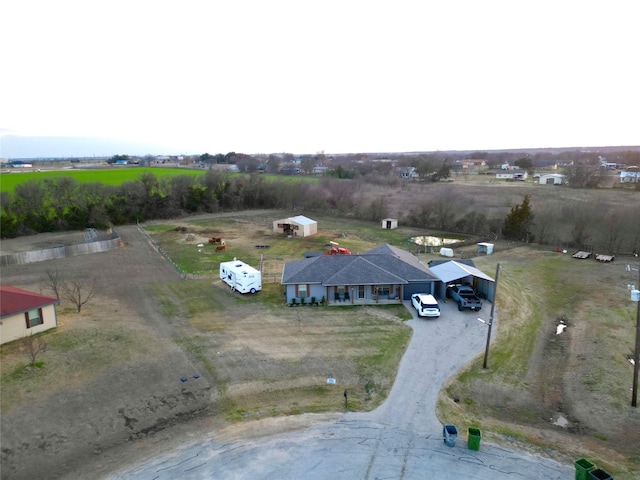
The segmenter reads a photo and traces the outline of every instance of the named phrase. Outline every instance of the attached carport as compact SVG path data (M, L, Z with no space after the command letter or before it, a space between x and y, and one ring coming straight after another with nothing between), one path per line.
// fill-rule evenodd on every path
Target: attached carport
M467 260L460 262L454 260L446 261L437 261L433 260L428 264L431 271L439 280L435 286L435 293L438 298L444 299L446 295L446 285L453 283L466 283L471 284L479 297L492 299L495 286L495 280L478 269L473 264L472 260Z

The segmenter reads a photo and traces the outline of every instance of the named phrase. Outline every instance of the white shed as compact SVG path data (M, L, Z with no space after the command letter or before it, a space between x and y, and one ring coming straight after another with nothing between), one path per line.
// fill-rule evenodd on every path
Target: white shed
M276 233L280 233L292 236L300 236L305 237L317 234L317 222L304 216L301 215L293 217L277 220L273 222L273 231Z
M398 228L398 220L396 219L390 218L386 218L381 220L381 227L384 229L394 229Z
M545 185L549 184L554 185L561 185L566 182L566 176L562 174L544 174L540 175L538 180L540 185Z
M493 253L494 244L485 242L481 242L477 244L477 252L480 253L484 253L488 255Z

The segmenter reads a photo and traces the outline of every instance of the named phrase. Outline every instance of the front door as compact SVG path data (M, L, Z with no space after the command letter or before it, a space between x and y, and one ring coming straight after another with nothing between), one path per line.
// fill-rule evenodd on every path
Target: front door
M364 299L365 297L365 286L363 285L359 285L358 288L358 299Z

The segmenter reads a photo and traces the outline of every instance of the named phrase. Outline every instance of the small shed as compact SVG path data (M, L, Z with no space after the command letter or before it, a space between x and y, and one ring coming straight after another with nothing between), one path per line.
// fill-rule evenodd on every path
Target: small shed
M477 252L479 253L483 253L488 255L493 253L494 244L491 243L481 242L477 244Z
M300 236L305 237L317 234L317 222L299 214L298 216L277 220L273 222L273 231L276 233L281 233L290 236Z
M538 181L540 185L561 185L566 183L566 176L562 174L558 174L552 173L554 174L544 174L540 175Z
M398 220L396 219L390 218L386 218L381 220L381 227L384 229L394 229L398 228Z

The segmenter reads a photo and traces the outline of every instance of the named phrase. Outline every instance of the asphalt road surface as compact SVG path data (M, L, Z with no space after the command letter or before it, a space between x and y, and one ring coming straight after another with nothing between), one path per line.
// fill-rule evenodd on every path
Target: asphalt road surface
M443 382L463 365L485 349L486 326L477 321L478 313L469 311L458 312L454 303L441 304L442 314L439 319L413 319L407 323L415 329L410 344L401 362L397 378L386 402L373 412L361 413L346 413L338 420L317 425L298 431L278 434L257 439L226 441L206 440L190 444L140 465L125 467L107 478L116 479L245 479L255 480L288 479L468 479L489 480L512 479L574 479L575 473L573 465L562 464L553 460L503 448L481 440L479 451L468 449L466 431L459 431L455 445L451 448L444 443L442 433L443 426L435 415L436 398Z

